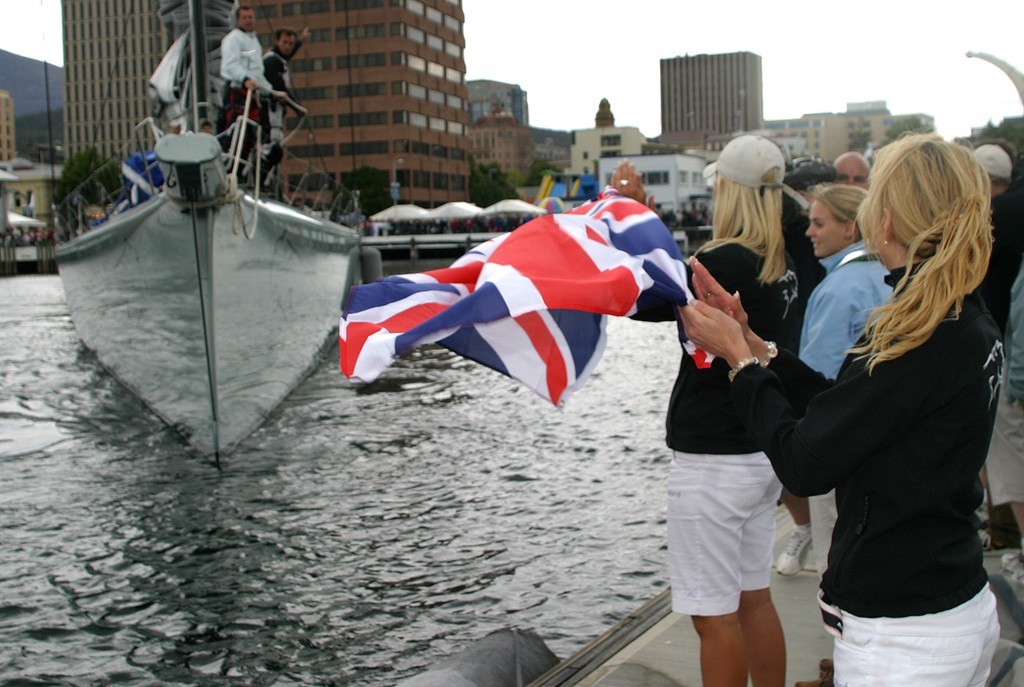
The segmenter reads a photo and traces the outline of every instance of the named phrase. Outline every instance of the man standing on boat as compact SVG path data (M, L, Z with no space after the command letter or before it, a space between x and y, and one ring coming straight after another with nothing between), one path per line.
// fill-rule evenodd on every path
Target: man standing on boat
M290 75L288 71L288 60L292 58L311 34L307 26L300 35L292 28L282 28L275 31L275 38L273 46L263 57L263 73L275 91L290 96ZM281 102L273 98L263 98L260 114L263 140L264 144L260 184L264 185L268 176L276 168L283 156L282 142L284 138L284 117L286 106L283 97Z
M274 45L263 57L263 73L274 90L290 94L290 75L288 71L288 62L310 36L310 30L306 26L300 35L290 27L276 30ZM285 106L269 98L265 104L267 111L265 120L267 132L272 143L279 143L283 138L283 119Z
M255 33L255 14L252 6L240 5L236 13L236 28L227 34L221 42L221 53L220 74L226 84L226 90L221 131L227 131L243 113L252 121L259 122L259 93L253 93L246 113L245 104L249 91L257 90L263 94L271 94L273 87L264 75L261 45ZM246 158L258 133L258 128L241 132L245 135L242 156ZM230 142L230 136L223 136L222 145L226 149Z

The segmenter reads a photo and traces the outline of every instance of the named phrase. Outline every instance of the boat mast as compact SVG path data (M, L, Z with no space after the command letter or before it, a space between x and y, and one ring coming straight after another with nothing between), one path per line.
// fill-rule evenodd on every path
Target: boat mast
M207 111L208 106L207 93L208 85L207 62L207 44L205 18L202 0L189 0L191 61L191 94L193 121L192 131L201 131L201 121L211 121Z

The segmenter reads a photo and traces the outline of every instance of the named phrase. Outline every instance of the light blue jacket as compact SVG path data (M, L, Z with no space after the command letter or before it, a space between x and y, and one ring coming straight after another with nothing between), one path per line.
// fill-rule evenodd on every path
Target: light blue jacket
M883 281L889 271L873 256L867 255L862 240L833 255L819 261L826 270L826 276L813 290L808 301L801 334L799 357L809 366L831 379L835 379L848 351L855 343L863 331L868 315L891 295L891 288Z

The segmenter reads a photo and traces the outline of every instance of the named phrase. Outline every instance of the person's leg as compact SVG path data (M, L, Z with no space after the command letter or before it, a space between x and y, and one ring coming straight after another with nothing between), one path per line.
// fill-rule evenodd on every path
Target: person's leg
M771 598L769 589L742 591L740 601L739 620L751 683L755 687L780 687L785 683L786 665L786 651L781 623Z
M1022 532L1024 508L1011 505L1024 503L1024 412L1019 405L1006 395L1005 379L997 407L992 437L984 471L987 477L987 492L991 505L989 513L989 532L994 543L1017 548ZM1010 504L1012 519L1003 515L1005 504Z
M751 474L759 474L763 480L760 501L752 510L743 527L741 558L742 582L738 612L749 676L753 687L782 687L785 681L786 665L786 652L782 627L772 600L770 591L771 573L778 499L781 485L764 456L766 470L752 469Z
M700 659L702 683L705 687L746 687L748 676L744 643L744 636L740 626L739 613L733 613L722 616L691 616L700 641Z
M781 500L788 510L794 523L794 527L789 536L776 564L776 568L779 573L785 575L793 575L800 571L803 567L807 552L812 542L812 523L808 500L803 497L795 496L784 490L781 494Z
M749 651L759 651L767 634L759 630L765 624L766 610L760 602L758 590L766 591L770 582L776 506L779 484L764 454L739 456L710 456L674 453L668 484L669 566L674 611L690 615L700 638L703 685L747 685ZM757 687L781 687L758 678ZM743 603L745 589L752 590L749 603ZM741 615L748 615L749 629L741 625ZM767 643L775 653L781 648L769 639ZM784 646L781 651L784 666Z
M819 578L824 573L827 563L832 534L837 517L837 510L834 490L826 494L809 497L808 500L811 517L812 539Z
M795 496L784 489L781 493L780 499L789 512L796 526L808 525L811 521L811 517L808 506L808 499L804 497Z

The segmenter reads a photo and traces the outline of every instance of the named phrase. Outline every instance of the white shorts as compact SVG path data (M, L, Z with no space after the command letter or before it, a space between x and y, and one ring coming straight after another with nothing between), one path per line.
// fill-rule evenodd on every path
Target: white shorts
M673 610L679 613L700 616L719 616L738 611L741 592L768 588L770 584L777 506L781 485L764 453L733 455L715 455L674 452L668 483L668 554Z
M920 685L931 687L984 687L989 676L990 666L999 636L999 625L994 594L987 586L972 599L957 607L940 613L902 618L861 618L841 611L843 623L842 638L835 638L834 661L834 684L849 687L874 687Z
M1019 404L1011 400L1005 393L1006 384L1004 379L1003 389L1000 393L992 437L986 463L989 494L993 505L999 505L1012 502L1024 502L1024 413Z

